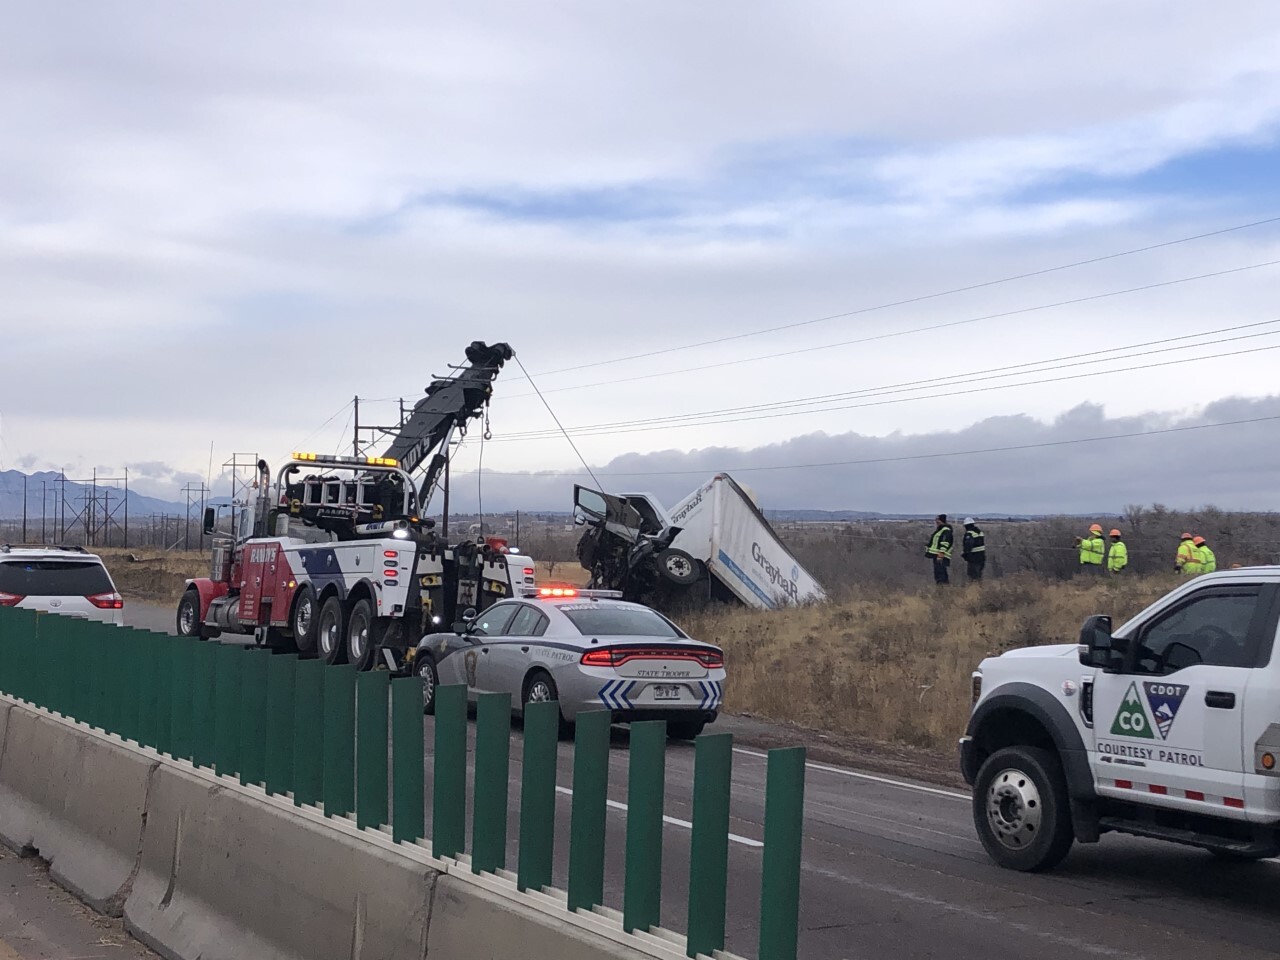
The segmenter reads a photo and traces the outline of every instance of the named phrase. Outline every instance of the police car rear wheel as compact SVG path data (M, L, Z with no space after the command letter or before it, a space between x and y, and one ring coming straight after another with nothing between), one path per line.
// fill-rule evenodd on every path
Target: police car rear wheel
M423 683L423 712L427 715L433 715L435 707L435 695L438 684L438 674L433 660L429 654L419 653L414 669L415 673Z
M1026 872L1049 870L1066 856L1074 840L1065 780L1057 757L1047 750L1024 746L1014 746L997 751L983 763L974 784L973 815L977 833L989 855L1000 866Z
M559 700L559 694L554 680L547 672L539 670L532 674L526 681L523 699L523 704L550 702ZM565 720L561 710L559 717L558 726L558 732L561 739L569 737L572 732L572 725Z

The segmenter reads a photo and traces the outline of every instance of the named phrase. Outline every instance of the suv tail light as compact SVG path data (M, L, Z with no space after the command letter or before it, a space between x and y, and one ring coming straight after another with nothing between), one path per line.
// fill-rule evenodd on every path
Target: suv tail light
M0 607L7 607L14 606L22 601L24 598L23 596L5 592L0 592Z
M693 660L708 668L720 668L725 664L722 652L711 650L694 650L651 648L605 648L585 652L580 660L583 666L596 666L615 667L632 660Z
M87 600L94 606L100 609L123 609L123 597L118 593L114 592L110 592L87 596Z

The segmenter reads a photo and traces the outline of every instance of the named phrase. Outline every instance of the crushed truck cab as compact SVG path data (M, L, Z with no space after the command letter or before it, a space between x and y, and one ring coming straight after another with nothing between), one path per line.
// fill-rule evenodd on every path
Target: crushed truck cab
M1113 631L1109 617L1093 616L1084 623L1079 643L1021 649L984 660L973 674L974 706L960 748L962 773L973 788L974 825L986 850L999 865L1020 870L1045 870L1061 862L1074 842L1096 842L1104 832L1118 832L1205 848L1224 858L1250 861L1280 854L1280 657L1274 656L1280 611L1280 567L1257 567L1204 575L1185 583Z

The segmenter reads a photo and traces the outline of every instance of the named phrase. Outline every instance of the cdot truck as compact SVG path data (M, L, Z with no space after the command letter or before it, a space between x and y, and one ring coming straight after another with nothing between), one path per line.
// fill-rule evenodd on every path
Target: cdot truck
M1088 618L1077 643L1019 649L983 661L973 676L974 706L960 748L962 773L972 786L974 826L987 852L1001 866L1024 871L1049 870L1066 856L1074 842L1093 843L1110 831L1204 848L1222 859L1255 860L1280 854L1280 659L1275 650L1280 608L1280 567L1257 567L1204 575L1185 583L1115 630L1106 615Z
M714 476L668 510L650 493L611 495L580 486L575 487L575 519L587 528L577 545L581 566L591 572L591 587L622 590L628 600L657 604L681 596L736 601L761 610L825 600L824 589L787 549L757 506L753 496L726 473Z

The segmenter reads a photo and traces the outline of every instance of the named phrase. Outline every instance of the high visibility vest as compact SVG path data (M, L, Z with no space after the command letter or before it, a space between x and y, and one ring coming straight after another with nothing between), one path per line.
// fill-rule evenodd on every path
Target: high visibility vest
M931 557L950 559L952 554L952 528L948 525L944 525L936 530L930 542L926 552Z
M1198 573L1200 570L1193 568L1197 563L1197 549L1191 540L1181 540L1178 548L1176 558L1176 565L1179 570L1185 573Z
M1105 543L1100 536L1092 534L1087 538L1081 540L1080 547L1080 564L1085 565L1100 565L1104 562L1105 550Z
M962 552L971 560L984 559L986 550L985 543L985 534L978 528L971 530L966 529L963 540Z
M1114 573L1120 571L1126 567L1128 563L1127 547L1125 543L1118 541L1111 544L1107 560L1107 566L1109 571Z
M1197 559L1201 573L1210 573L1216 571L1216 556L1207 544L1197 547Z

